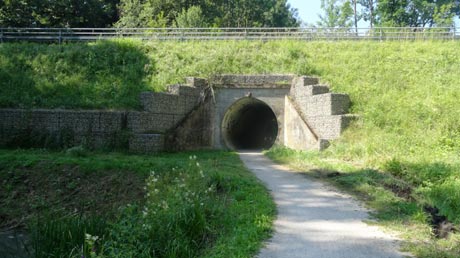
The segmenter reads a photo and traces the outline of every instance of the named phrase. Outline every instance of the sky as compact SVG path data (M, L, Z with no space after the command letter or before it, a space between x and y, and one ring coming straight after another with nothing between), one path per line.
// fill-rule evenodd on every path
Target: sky
M321 1L319 0L288 0L288 3L293 7L298 9L299 15L303 22L307 22L309 24L314 24L319 20L318 16L321 12Z
M299 15L303 22L305 22L309 24L316 24L316 23L319 19L318 14L322 14L321 5L321 0L288 0L288 2L291 6L292 7L299 9L298 10ZM357 27L361 27L366 28L368 27L368 23L361 20ZM458 18L458 16L455 20L457 29L460 25L460 22Z

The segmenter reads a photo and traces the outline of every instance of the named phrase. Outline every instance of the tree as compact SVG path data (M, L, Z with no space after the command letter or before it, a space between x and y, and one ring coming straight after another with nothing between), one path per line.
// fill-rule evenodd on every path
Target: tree
M320 27L335 28L339 27L340 28L347 28L352 27L353 21L352 23L353 10L350 1L326 0L321 0L321 7L324 11L324 15L319 15L320 21L316 24Z
M372 29L375 23L375 14L374 16L375 5L377 0L359 0L358 3L364 8L361 10L361 14L362 18L366 21L369 21L370 27Z
M119 0L49 0L45 1L41 0L4 0L0 6L0 26L5 27L106 27L110 26L118 19L117 6Z
M0 27L36 27L36 19L33 14L37 12L38 8L38 2L34 2L25 0L5 0L0 3Z
M354 23L355 28L355 32L358 33L358 21L357 4L357 0L351 0L353 7Z
M292 8L288 5L286 0L217 0L213 1L209 0L121 0L120 8L121 14L121 18L117 25L125 28L127 24L135 24L132 22L128 22L139 18L139 16L155 20L160 16L164 21L166 26L177 26L178 23L189 23L186 17L192 15L196 17L198 8L201 10L200 24L216 27L282 27L299 26L299 21L296 10ZM141 9L141 12L133 12L129 11L132 2L135 1ZM148 22L142 21L135 27L143 27L147 26Z
M399 1L391 0L379 0L377 6L376 10L377 16L376 22L379 26L398 27L407 26L409 18L406 12L406 6L408 6L408 0L397 0Z
M201 8L198 6L193 6L188 9L189 10L183 9L182 12L176 17L175 22L175 27L182 28L200 28L207 27L207 25L204 19Z
M435 9L433 17L433 21L437 26L442 27L449 27L453 25L454 25L454 21L455 11L455 7L453 3L449 3L451 4L445 4L441 6L437 6Z
M399 1L393 0L379 0L376 10L378 16L377 21L380 26L397 26L420 27L427 27L452 25L454 15L460 13L458 1L448 0L403 0Z

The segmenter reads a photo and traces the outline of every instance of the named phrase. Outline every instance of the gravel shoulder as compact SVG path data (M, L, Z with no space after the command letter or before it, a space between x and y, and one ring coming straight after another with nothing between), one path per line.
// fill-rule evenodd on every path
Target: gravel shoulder
M378 227L368 225L362 221L369 219L369 212L351 197L336 190L331 187L320 182L314 181L298 173L293 172L282 166L274 163L259 152L239 152L241 159L249 170L253 172L267 187L271 192L278 209L278 214L274 224L274 234L257 256L263 258L283 258L288 257L293 258L297 257L332 258L389 258L406 257L409 255L399 251L399 242L397 238L381 231Z

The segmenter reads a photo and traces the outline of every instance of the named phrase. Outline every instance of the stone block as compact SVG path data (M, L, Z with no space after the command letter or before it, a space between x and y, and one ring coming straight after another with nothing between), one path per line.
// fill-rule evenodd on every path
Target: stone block
M318 142L318 149L321 151L327 149L330 145L330 140L324 139L319 139Z
M19 109L1 109L0 112L0 128L2 128L5 130L24 130L28 128L30 123L30 111Z
M196 97L200 96L201 92L201 89L193 87L186 85L182 85L179 84L175 85L169 85L168 88L168 92L171 94L177 95L196 96Z
M310 116L306 118L307 122L320 139L330 140L339 138L344 129L349 125L352 120L356 118L356 116L350 115L333 115L329 116Z
M31 111L30 116L30 122L29 127L37 131L42 131L55 132L60 130L59 119L59 111L53 110L49 110L39 109L41 110L37 110Z
M351 105L350 97L346 94L332 93L331 96L331 115L336 115L347 114Z
M295 99L304 98L310 96L328 93L329 91L329 87L325 85L308 85L304 86L301 86L291 87L291 90L290 95Z
M87 111L61 111L59 117L59 130L70 130L77 134L87 134L92 132L94 127L98 126L97 114L95 112Z
M342 125L340 116L308 116L306 120L315 133L316 133L319 138L324 139L335 139L339 137L342 130L341 124Z
M171 114L160 114L144 112L129 112L127 116L127 128L134 133L163 133L172 128L177 122L178 116Z
M154 113L165 114L185 114L184 107L180 105L180 97L179 95L164 93L144 92L140 94L140 99L142 104L145 111Z
M130 138L129 143L129 149L131 152L138 153L152 153L162 151L164 150L164 135L160 134L135 134Z
M290 83L294 77L293 75L221 75L219 76L215 76L212 80L213 83L222 85L229 84L251 84L255 85L268 84Z
M186 77L186 84L187 84L193 87L200 88L205 88L208 84L206 79L194 77Z
M296 98L296 100L303 113L307 116L315 116L336 115L345 114L347 113L351 103L348 95L344 94L330 93L325 93L327 94L322 94L310 96L304 96Z
M300 87L310 85L315 85L319 84L319 78L315 77L304 76L301 76L293 78L292 82L292 86L295 87Z

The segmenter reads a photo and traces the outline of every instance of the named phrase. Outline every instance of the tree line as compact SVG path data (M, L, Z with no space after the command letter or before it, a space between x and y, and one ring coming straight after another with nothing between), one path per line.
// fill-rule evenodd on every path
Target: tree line
M300 25L300 20L297 15L297 10L290 7L286 0L0 0L0 27L130 27L294 27Z
M286 0L0 0L0 27L83 27L87 28L122 27L279 27L295 27L301 24L297 11L288 4ZM365 20L371 28L375 26L386 27L448 27L453 25L455 16L460 15L460 0L321 0L321 6L323 13L319 15L319 22L315 24L305 24L305 26L358 28L358 21Z
M375 26L384 27L450 27L454 25L454 18L460 15L460 0L321 0L321 7L324 13L319 15L320 21L312 26L327 27L358 27L358 22L361 20L367 21L371 28Z

